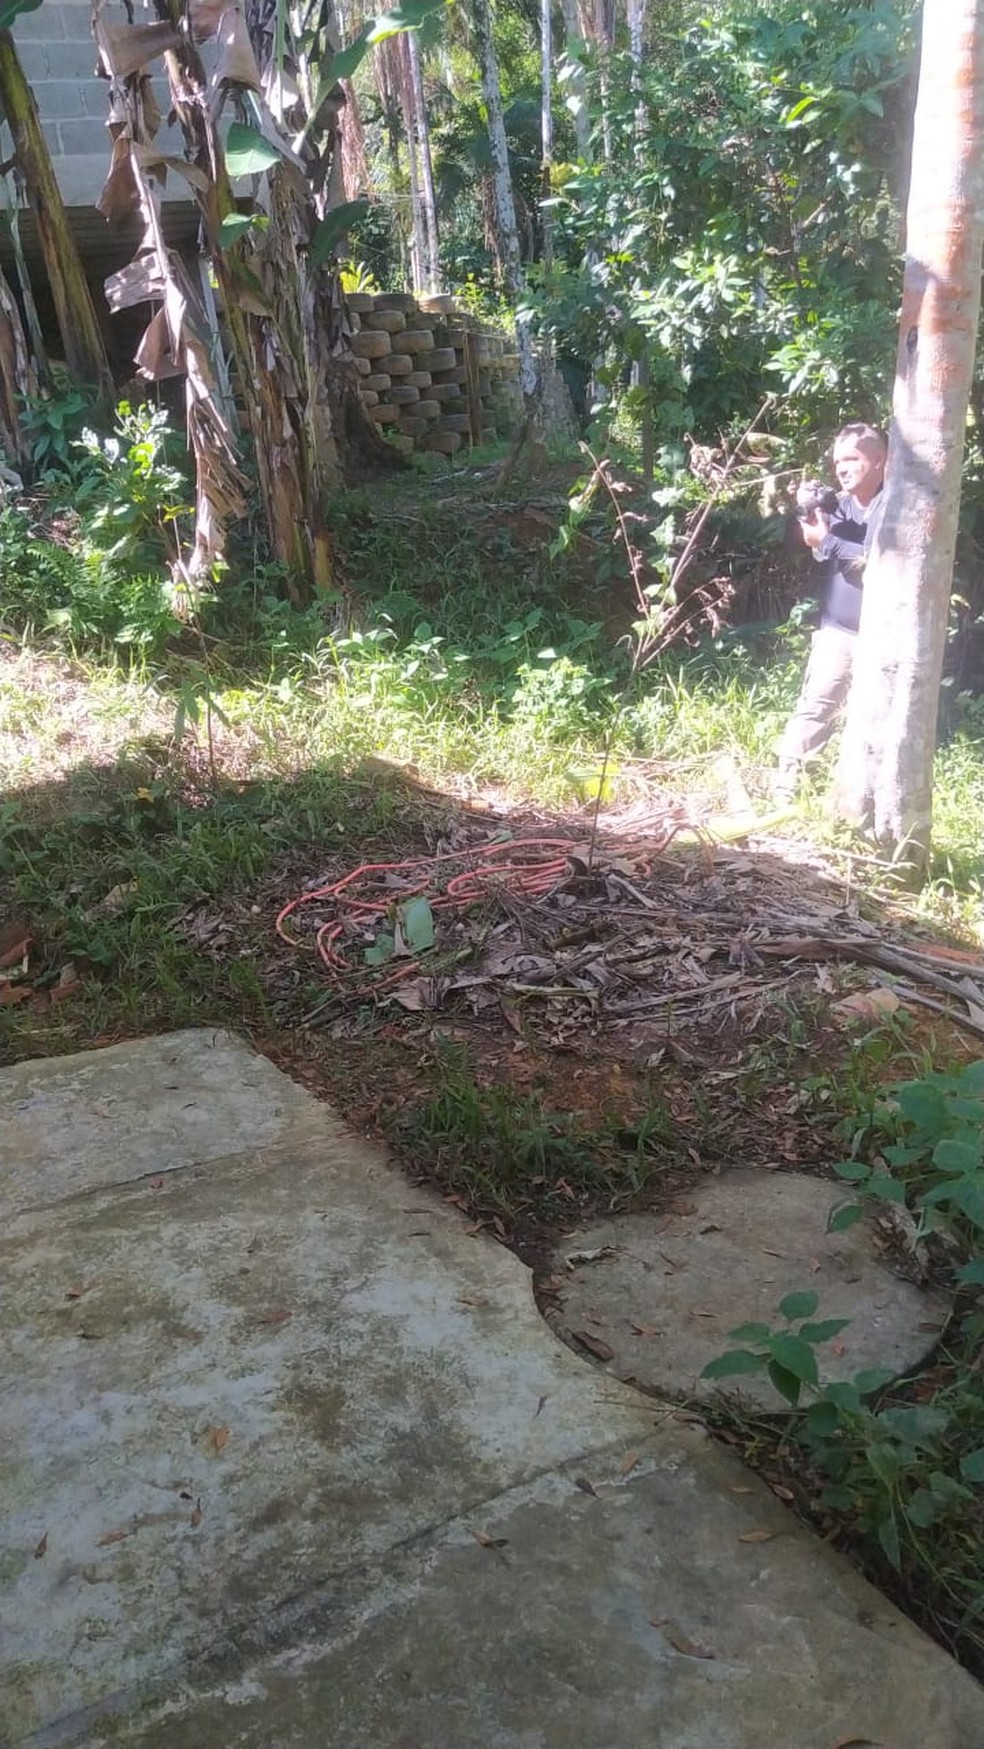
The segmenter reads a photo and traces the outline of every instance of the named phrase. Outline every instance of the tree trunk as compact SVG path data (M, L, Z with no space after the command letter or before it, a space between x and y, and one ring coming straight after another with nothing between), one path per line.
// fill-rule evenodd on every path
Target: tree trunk
M417 147L419 159L419 197L422 210L425 242L424 289L431 293L439 291L441 278L437 210L428 118L417 34L414 30L408 30L404 37L406 44L412 94Z
M553 161L553 73L552 0L541 0L541 198L544 203L549 200L551 192L551 169ZM550 267L553 257L553 228L551 211L546 205L541 207L542 227L542 252L545 265Z
M427 243L418 156L414 98L410 75L407 45L404 37L399 37L389 45L397 75L403 119L403 128L406 146L410 201L410 263L411 267L410 288L414 293L423 292L426 271Z
M565 48L568 61L567 81L570 87L573 99L573 117L579 158L584 162L591 162L591 128L584 69L581 58L585 39L580 24L577 0L561 0L564 22Z
M31 88L26 79L10 30L0 30L0 107L10 128L18 165L34 216L67 364L80 383L92 388L100 401L112 406L115 396L113 380L95 310L51 162Z
M888 466L880 521L866 573L860 631L837 780L838 807L845 817L867 830L916 882L925 875L929 857L933 771L939 695L960 498L961 470L980 304L982 243L984 239L984 0L925 0L920 73L914 128L912 178L907 216L906 262Z
M498 62L494 45L489 0L472 0L472 16L486 108L493 172L496 223L506 289L515 307L520 304L526 289L521 257L517 222L510 170ZM520 363L520 380L528 419L535 415L538 397L538 374L529 323L520 315L516 316L517 347Z
M38 383L32 366L18 306L7 280L0 269L0 458L19 468L26 468L31 460L30 449L23 432L19 416L20 402L37 393Z

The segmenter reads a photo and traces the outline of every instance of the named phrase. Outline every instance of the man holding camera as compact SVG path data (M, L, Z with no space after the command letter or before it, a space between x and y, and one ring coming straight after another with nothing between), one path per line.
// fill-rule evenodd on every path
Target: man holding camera
M834 444L833 465L840 489L839 494L810 481L797 492L797 515L805 543L826 570L822 587L820 625L813 635L809 660L798 703L782 737L774 795L779 802L792 800L806 764L829 742L849 689L860 614L864 564L878 516L887 455L887 441L883 433L869 424L853 423L843 427Z

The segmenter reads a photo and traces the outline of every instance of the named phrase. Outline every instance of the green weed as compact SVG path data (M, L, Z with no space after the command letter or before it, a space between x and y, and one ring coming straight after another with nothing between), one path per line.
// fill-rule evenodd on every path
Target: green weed
M452 1193L463 1198L471 1212L499 1217L511 1226L529 1209L568 1220L578 1208L603 1201L609 1207L624 1205L670 1160L668 1115L654 1105L630 1131L616 1118L601 1128L586 1125L575 1113L547 1108L538 1094L521 1095L507 1085L478 1081L463 1050L445 1045L431 1067L435 1089L411 1112L392 1119L393 1133L402 1152L414 1163L426 1165Z

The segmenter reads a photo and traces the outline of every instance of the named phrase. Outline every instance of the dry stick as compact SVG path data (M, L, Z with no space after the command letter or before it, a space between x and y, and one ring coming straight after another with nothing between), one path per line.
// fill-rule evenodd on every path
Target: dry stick
M618 697L617 709L606 738L593 815L587 860L589 869L593 867L601 805L615 731L627 699L628 689L638 672L666 648L671 638L685 629L698 614L698 607L686 613L682 602L668 614L659 637L645 652L642 638L638 639L627 679ZM697 542L709 515L724 488L750 434L775 402L776 397L770 393L765 399L752 420L746 427L702 509L679 557L673 565L668 583L668 590L674 590L694 556ZM607 462L598 459L586 443L580 446L595 467L590 489L600 480L608 493L614 508L620 538L628 560L637 605L643 614L647 613L648 603L641 582L641 560L629 537L627 522L610 478Z

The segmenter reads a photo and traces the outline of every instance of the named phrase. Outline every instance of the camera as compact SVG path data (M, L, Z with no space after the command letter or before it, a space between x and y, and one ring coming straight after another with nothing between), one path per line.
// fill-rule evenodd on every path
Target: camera
M810 521L817 511L828 517L836 516L839 507L837 493L831 488L816 480L806 480L797 488L795 514L800 521Z

